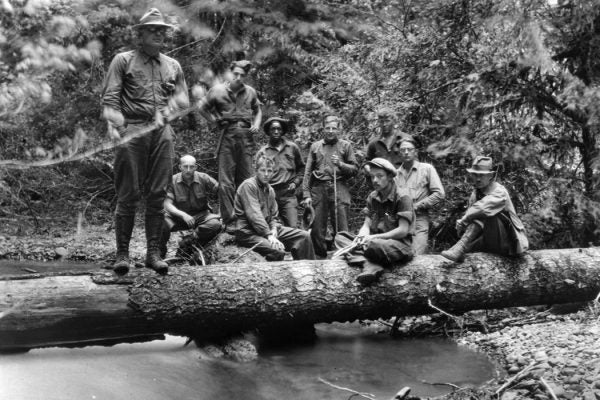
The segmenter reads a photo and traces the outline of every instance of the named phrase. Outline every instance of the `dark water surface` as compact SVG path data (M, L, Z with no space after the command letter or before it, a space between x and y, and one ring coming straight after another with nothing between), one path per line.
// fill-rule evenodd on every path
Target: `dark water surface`
M302 345L259 349L259 358L254 361L242 363L221 359L200 358L200 354L194 344L184 347L185 338L169 337L164 341L136 344L125 344L108 347L93 346L79 349L54 348L34 350L24 354L0 355L0 399L14 400L37 399L118 399L139 400L192 399L227 400L234 399L347 399L351 393L333 388L321 382L320 378L339 386L373 394L379 399L389 399L403 386L410 386L414 395L433 396L450 392L450 387L429 385L421 382L443 382L475 387L495 376L494 367L484 354L474 352L443 339L391 339L387 335L367 333L354 324L317 325L318 340L314 343Z

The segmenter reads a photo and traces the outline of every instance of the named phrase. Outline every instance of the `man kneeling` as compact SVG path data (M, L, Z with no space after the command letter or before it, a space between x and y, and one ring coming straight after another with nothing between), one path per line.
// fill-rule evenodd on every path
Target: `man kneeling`
M159 246L162 259L166 255L170 232L190 229L193 233L180 243L180 249L192 244L203 246L215 237L222 230L222 225L218 215L213 214L208 202L208 196L217 192L218 182L207 174L196 171L196 159L190 155L181 156L179 168L181 172L173 175L171 184L167 190L167 196L164 203L165 216L161 240Z
M471 168L466 170L469 172L475 188L468 202L468 208L463 217L456 221L456 230L462 238L451 248L442 252L441 256L456 262L463 261L465 254L470 251L481 251L510 256L516 256L528 250L528 241L525 235L524 227L516 212L506 188L494 180L495 173L492 168L492 158L479 156L474 160Z
M282 226L278 218L278 208L274 189L268 184L273 173L274 161L267 157L259 156L255 163L255 176L247 179L241 183L237 190L234 203L236 222L235 238L238 245L245 247L254 247L254 251L262 255L269 261L278 261L283 260L286 251L290 251L294 259L315 259L314 249L309 233L298 229Z
M375 158L365 164L370 167L369 172L374 189L367 198L366 218L356 237L348 232L340 232L335 239L336 247L340 249L354 247L351 254L347 254L346 258L349 263L363 265L363 271L357 276L357 280L362 284L366 285L377 281L383 272L383 267L390 267L398 263L408 261L413 257L412 240L413 233L414 213L412 206L412 199L407 191L399 187L394 180L397 171L393 164L384 158Z

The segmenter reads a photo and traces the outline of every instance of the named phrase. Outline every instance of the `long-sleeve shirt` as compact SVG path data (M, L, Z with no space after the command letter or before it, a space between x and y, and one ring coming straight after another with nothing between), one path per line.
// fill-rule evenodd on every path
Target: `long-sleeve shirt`
M167 198L171 199L176 208L188 214L193 215L209 210L208 197L211 193L215 193L218 188L218 182L207 174L201 172L195 171L193 180L190 185L184 181L181 173L175 174L172 179L172 183L167 190Z
M214 115L216 118L234 121L242 121L251 123L254 116L258 113L260 107L260 103L255 89L248 85L244 85L238 92L234 93L230 88L229 83L219 83L211 88L201 103L201 109Z
M524 225L517 215L509 194L506 188L502 185L494 181L481 191L477 189L473 191L468 201L468 207L463 217L468 222L478 219L483 219L493 217L501 213L506 213L511 220L514 236L518 244L516 250L516 254L521 253L527 250L529 246L525 233Z
M312 144L307 158L303 182L303 194L304 198L310 197L311 178L321 181L329 181L333 180L334 169L338 182L346 180L357 173L358 169L358 163L351 143L343 139L339 139L331 144L326 144L324 140L320 140ZM339 166L335 166L330 159L334 154L338 155L340 160Z
M149 56L140 50L134 50L117 54L112 61L109 68L104 82L102 100L103 105L112 108L121 112L125 118L135 120L149 120L153 119L157 111L161 111L167 108L169 99L177 93L177 102L179 107L188 107L188 91L181 66L177 61L163 54L159 54L155 57Z
M274 190L270 185L260 183L256 177L251 177L240 184L237 190L234 202L234 210L236 219L237 230L247 234L255 234L263 237L267 237L273 229L280 225L278 217L278 208Z
M408 171L401 167L398 170L398 174L396 178L396 182L399 186L407 189L413 200L415 206L419 208L418 213L425 213L439 203L445 196L445 192L440 179L434 167L431 164L414 161L413 165Z
M274 172L270 180L270 186L288 185L294 182L298 188L303 178L305 164L298 146L294 142L284 139L282 143L279 147L274 147L269 144L262 147L256 155L256 159L262 156L273 159L275 163Z

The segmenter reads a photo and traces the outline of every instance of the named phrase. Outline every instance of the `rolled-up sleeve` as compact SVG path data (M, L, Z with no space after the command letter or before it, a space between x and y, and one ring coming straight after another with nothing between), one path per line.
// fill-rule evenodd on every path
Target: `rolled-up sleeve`
M429 209L437 205L441 201L445 198L445 192L439 176L437 172L433 166L429 165L428 168L428 185L429 195L420 202L424 208Z
M349 142L345 150L343 156L343 162L340 162L339 168L342 174L347 177L352 176L356 174L358 170L358 163L352 146Z

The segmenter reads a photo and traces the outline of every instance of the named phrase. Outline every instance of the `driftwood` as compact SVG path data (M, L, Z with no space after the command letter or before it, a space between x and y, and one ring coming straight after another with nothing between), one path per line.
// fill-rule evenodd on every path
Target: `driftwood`
M23 272L28 270L43 271L40 264L20 263L17 273L0 275L0 350L5 350L108 340L116 341L167 333L192 336L198 340L213 340L257 328L286 329L319 322L346 321L426 314L438 312L428 304L453 313L476 309L586 301L594 299L600 290L600 248L532 251L520 258L512 259L479 253L468 255L464 263L454 264L437 255L420 256L406 265L385 272L380 282L368 287L361 286L355 279L360 270L339 261L300 261L171 268L167 276L159 276L147 269L136 269L124 278L88 265L84 268L63 268L48 274Z

